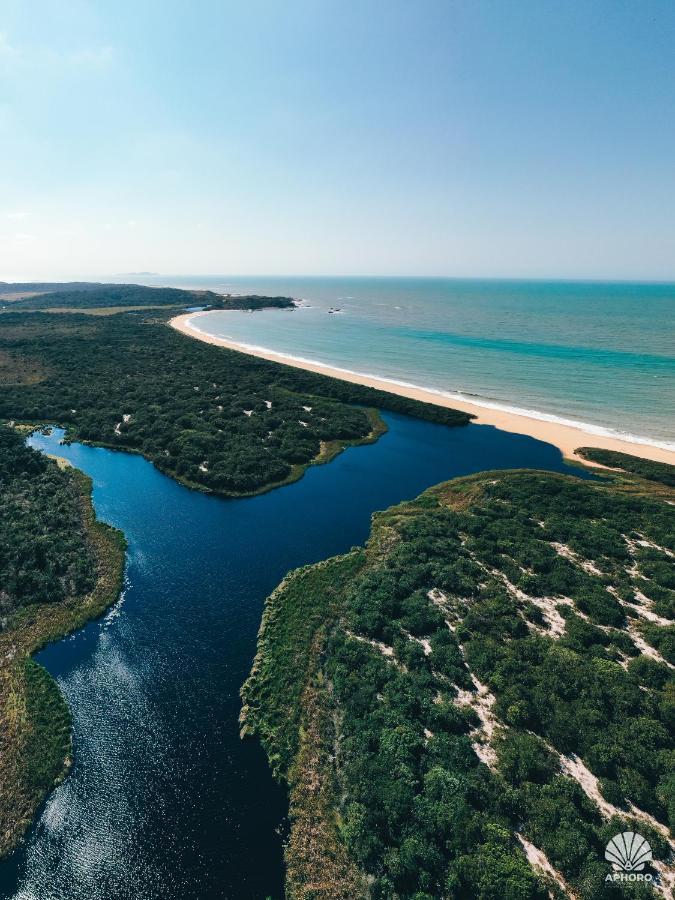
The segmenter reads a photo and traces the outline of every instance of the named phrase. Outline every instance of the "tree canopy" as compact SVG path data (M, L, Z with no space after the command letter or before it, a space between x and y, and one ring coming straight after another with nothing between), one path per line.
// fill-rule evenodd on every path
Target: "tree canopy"
M585 898L653 895L646 885L605 883L604 846L620 830L637 830L653 844L656 878L669 854L667 835L675 825L674 608L675 496L622 481L586 481L547 473L498 471L447 483L375 517L368 548L292 573L268 601L252 675L243 690L242 732L259 734L276 774L290 783L292 829L287 854L290 896L300 896L345 853L358 896L382 898L539 898L551 891ZM319 821L326 852L307 853ZM343 897L327 873L321 898ZM547 860L548 871L529 865L528 856Z

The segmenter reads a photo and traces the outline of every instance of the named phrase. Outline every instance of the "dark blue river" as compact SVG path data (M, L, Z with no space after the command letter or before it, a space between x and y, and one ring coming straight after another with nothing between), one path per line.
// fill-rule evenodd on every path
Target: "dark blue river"
M59 446L59 433L31 437L32 445L65 457L92 477L97 516L123 530L129 543L126 587L122 599L103 619L41 652L39 659L58 680L74 714L75 763L71 776L52 793L24 844L0 869L0 897L18 900L258 900L283 897L282 845L286 808L284 791L272 782L263 753L256 741L241 742L238 735L239 690L250 669L264 599L289 569L342 552L366 539L372 512L413 496L438 481L484 469L526 466L568 471L553 446L481 425L452 429L388 414L389 432L374 445L350 449L330 464L311 468L300 482L251 499L225 500L188 490L157 471L139 456L79 445Z

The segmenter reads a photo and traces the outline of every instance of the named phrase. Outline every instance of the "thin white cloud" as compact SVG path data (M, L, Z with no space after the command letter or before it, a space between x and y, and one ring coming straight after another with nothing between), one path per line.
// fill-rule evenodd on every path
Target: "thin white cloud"
M18 54L18 50L11 44L7 35L5 32L0 32L0 58L15 58Z
M36 45L19 47L12 43L7 33L0 31L0 62L32 67L52 66L56 64L70 66L76 68L102 69L107 67L115 60L115 49L109 45L85 47L72 50L56 50L50 47L41 47Z
M11 211L6 213L6 218L12 220L21 220L27 218L29 214L25 211L21 210L17 210L15 211Z
M114 48L109 46L94 48L85 48L70 54L67 60L72 64L78 66L105 67L110 64L114 58Z

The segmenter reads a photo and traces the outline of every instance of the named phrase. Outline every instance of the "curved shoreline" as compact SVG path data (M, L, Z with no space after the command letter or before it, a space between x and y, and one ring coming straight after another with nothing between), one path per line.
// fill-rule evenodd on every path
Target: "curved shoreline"
M428 403L464 411L474 415L474 423L494 426L499 429L529 436L557 446L565 457L589 465L594 465L576 454L576 448L591 446L630 454L654 461L675 465L675 451L652 444L618 438L584 429L571 424L532 417L495 406L482 405L435 390L341 369L337 367L295 357L263 348L255 347L206 333L193 325L192 320L206 313L195 312L182 314L171 319L169 323L176 330L192 338L285 365L310 371Z

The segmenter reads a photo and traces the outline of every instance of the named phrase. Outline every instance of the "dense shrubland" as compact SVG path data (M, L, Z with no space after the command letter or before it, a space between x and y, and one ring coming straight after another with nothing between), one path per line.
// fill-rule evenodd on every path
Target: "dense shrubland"
M186 307L198 305L216 309L255 310L265 308L293 308L293 298L283 297L266 297L259 295L224 295L206 290L194 290L126 284L97 285L93 284L76 285L52 289L41 294L14 301L11 308L16 310L63 309L100 309L126 307L161 306Z
M590 461L612 468L621 469L627 472L652 481L660 482L670 487L675 487L675 472L673 466L618 452L599 448L591 448L585 447L577 450L576 453Z
M352 895L379 898L539 898L555 892L585 898L654 895L649 886L605 884L604 844L627 826L649 838L655 853L655 876L665 874L669 830L675 826L675 635L672 623L675 508L656 491L624 483L586 482L549 473L489 473L448 483L376 517L368 548L291 574L268 602L253 672L243 691L242 732L259 734L277 775L290 783L293 828L287 851L289 897L347 898L338 881L348 870ZM539 849L547 860L548 874L527 862ZM316 849L317 829L326 853Z
M11 312L0 316L0 355L11 361L0 368L0 416L10 420L62 424L69 437L142 453L164 472L196 487L225 494L250 494L298 477L310 462L326 460L345 444L371 439L383 429L377 414L363 407L390 409L450 425L466 424L468 415L277 364L193 340L168 327L163 316L150 318L148 312L131 312L103 317ZM27 373L18 380L11 372Z
M70 714L54 680L29 656L49 641L57 639L102 613L119 595L125 544L119 532L95 521L89 493L90 481L72 468L60 469L56 462L25 446L23 435L0 424L0 857L11 851L46 794L68 769L71 745Z
M92 550L81 526L82 500L80 487L68 472L63 472L50 460L26 446L21 434L0 425L0 616L6 616L18 607L28 604L58 602L67 597L85 593L92 588L95 580Z

